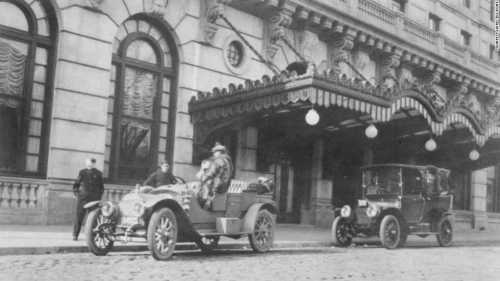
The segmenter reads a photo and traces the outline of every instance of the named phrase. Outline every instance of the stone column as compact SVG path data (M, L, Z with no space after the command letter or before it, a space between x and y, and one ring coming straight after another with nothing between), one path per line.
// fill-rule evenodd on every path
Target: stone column
M312 168L311 201L311 215L312 219L311 222L320 227L330 227L334 218L334 214L331 202L332 196L332 181L323 179L322 175L323 169L324 145L324 139L318 139L314 145L312 159Z
M471 173L471 209L473 213L473 228L477 230L483 230L487 225L486 203L487 185L487 173L485 169L477 170Z

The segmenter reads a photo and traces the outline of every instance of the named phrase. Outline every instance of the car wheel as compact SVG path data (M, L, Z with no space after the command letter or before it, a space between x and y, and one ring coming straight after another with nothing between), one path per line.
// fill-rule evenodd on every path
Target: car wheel
M333 244L338 246L345 247L349 246L352 242L352 236L350 230L350 223L344 218L339 216L338 215L333 222L331 232L332 236Z
M203 252L208 253L212 251L216 248L217 248L220 237L218 236L213 236L211 237L201 237L201 239L196 242L196 243L201 250Z
M90 251L94 254L98 256L102 256L107 254L113 247L113 242L112 235L114 231L113 226L109 220L102 215L100 209L94 209L88 214L85 226L85 237L87 245Z
M253 232L249 236L249 241L252 248L255 252L265 252L269 251L272 247L274 240L274 221L272 216L270 212L266 210L260 210L257 215L255 223Z
M440 220L438 224L438 229L437 240L440 246L443 247L447 247L451 245L452 244L453 234L453 226L450 219L449 220L449 216L443 216Z
M393 215L385 215L380 224L379 236L382 244L385 248L390 249L394 249L402 245L402 236L400 223L397 217Z
M168 260L173 254L177 240L178 232L178 228L176 216L170 208L161 208L153 213L148 226L147 235L148 248L149 248L153 257L158 260Z

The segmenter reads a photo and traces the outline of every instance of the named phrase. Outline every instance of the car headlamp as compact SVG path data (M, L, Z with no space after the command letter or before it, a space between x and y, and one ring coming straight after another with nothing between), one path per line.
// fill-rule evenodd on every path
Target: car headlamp
M107 201L101 207L101 214L105 217L111 217L114 213L116 209L116 207L111 202Z
M141 203L135 203L134 208L134 212L135 212L137 216L142 216L144 214L145 210L145 206Z
M340 213L342 217L350 217L351 213L351 207L348 205L344 205L341 209Z
M376 206L372 205L369 205L367 209L366 210L366 215L371 218L372 218L378 215L380 210Z

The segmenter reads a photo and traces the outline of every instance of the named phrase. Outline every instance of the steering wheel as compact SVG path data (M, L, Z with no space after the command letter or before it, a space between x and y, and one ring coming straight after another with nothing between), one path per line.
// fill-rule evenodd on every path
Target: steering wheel
M185 184L186 182L184 179L178 176L174 176L178 183Z

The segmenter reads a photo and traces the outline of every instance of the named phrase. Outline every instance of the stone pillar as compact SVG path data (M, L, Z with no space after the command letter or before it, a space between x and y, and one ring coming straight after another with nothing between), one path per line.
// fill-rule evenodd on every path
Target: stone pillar
M487 185L487 173L485 169L477 170L471 173L471 208L473 212L473 228L477 230L483 230L487 225L486 203Z
M332 181L323 179L322 175L323 169L324 145L324 140L318 139L314 145L312 159L312 168L311 201L311 215L312 219L311 222L317 226L322 227L330 227L334 218L334 214L331 202L332 196Z

